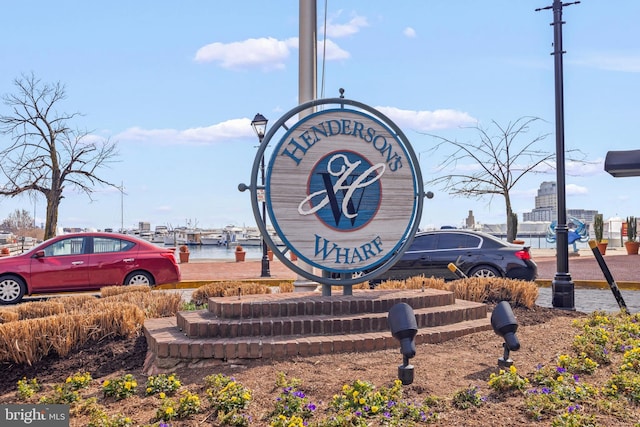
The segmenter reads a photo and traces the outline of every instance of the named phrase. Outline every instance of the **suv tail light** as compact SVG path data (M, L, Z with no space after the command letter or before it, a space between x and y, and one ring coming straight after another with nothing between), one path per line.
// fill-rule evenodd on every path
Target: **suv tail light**
M523 260L530 260L532 259L531 254L529 250L529 248L523 248L525 249L521 250L515 252L515 256Z

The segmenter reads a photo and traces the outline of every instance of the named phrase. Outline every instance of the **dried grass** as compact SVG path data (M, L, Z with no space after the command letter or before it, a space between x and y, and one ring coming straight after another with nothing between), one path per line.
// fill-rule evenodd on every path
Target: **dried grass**
M282 293L289 293L294 291L294 286L293 282L283 282L279 284L279 292Z
M416 276L403 280L393 280L382 282L376 289L417 289L428 288L444 290L453 292L456 299L487 303L493 303L505 300L510 302L515 306L522 306L530 309L535 305L539 292L536 282L499 278L468 278L447 282L439 278L426 278L422 276Z
M19 316L17 312L12 308L1 308L0 311L0 324L11 322L19 320Z
M192 293L191 302L197 305L205 305L210 297L219 297L258 294L266 294L270 293L269 287L258 283L248 283L237 281L233 281L229 282L219 282L211 283L201 286Z
M90 296L73 296L56 298L55 300L26 303L0 311L3 321L0 325L0 361L9 361L20 364L32 364L53 353L65 357L72 349L91 341L97 341L106 337L130 337L139 334L146 317L158 317L175 315L181 306L181 295L170 292L145 292L135 287L127 287L125 292L117 292L112 296L101 299ZM34 317L37 313L42 317Z
M135 292L151 293L151 287L147 285L130 285L128 286L111 286L105 287L100 289L101 297L105 298L107 297Z
M45 301L40 301L28 302L15 306L20 320L38 318L65 313L64 303L60 302L60 297Z

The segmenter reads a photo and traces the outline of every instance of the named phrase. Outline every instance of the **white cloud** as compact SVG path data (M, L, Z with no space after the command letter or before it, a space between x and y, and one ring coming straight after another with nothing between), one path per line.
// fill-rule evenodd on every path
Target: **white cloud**
M196 52L195 61L201 63L207 63L211 62L218 63L224 68L231 69L243 69L260 68L266 71L283 69L291 54L291 50L298 48L299 42L297 36L284 40L279 40L272 38L249 39L241 42L234 42L226 44L220 43L212 43L201 48ZM350 54L328 38L326 41L318 41L318 55L326 54L325 59L329 61L334 60L342 60L350 58Z
M140 141L169 144L190 143L196 143L205 144L242 138L253 137L253 132L251 126L251 120L247 118L229 120L221 123L206 127L192 128L184 130L168 129L144 129L137 127L130 128L115 137L117 140Z
M407 37L410 38L414 38L417 36L416 32L413 28L409 27L408 27L403 30L403 34Z
M595 54L583 57L571 61L572 64L611 71L616 71L636 73L640 73L640 55L612 54Z
M158 144L182 144L186 143L207 144L244 138L250 138L254 137L249 118L241 118L239 119L231 119L211 126L191 128L183 130L173 129L145 129L138 127L132 127L115 136L114 139L120 141L152 142ZM458 127L476 121L466 113L451 110L419 111L400 110L394 107L375 107L394 121L398 126L423 131Z
M344 24L337 24L333 22L334 18L330 18L327 23L326 30L326 37L332 37L337 38L349 36L358 33L360 29L369 25L366 17L354 15L352 19L348 22ZM336 16L341 15L342 11L339 11Z
M430 111L422 111L404 110L394 107L374 107L378 110L390 118L397 125L401 128L409 128L418 131L425 132L444 129L456 128L465 125L477 123L477 119L474 118L467 113L449 109L445 109Z
M325 54L325 58L327 61L336 60L342 60L350 58L350 53L346 51L341 48L331 40L327 39L323 47L323 41L319 41L317 49L318 55L318 60L320 61L322 55Z
M577 185L575 184L567 184L565 188L566 194L567 195L583 195L588 194L588 190L586 187Z
M239 42L234 42L226 44L217 42L201 47L196 53L194 60L201 63L214 62L219 62L223 68L236 69L251 68L258 67L267 70L284 68L285 62L290 57L290 49L298 47L298 42L297 38L292 38L285 40L278 40L269 36L269 38L249 39Z

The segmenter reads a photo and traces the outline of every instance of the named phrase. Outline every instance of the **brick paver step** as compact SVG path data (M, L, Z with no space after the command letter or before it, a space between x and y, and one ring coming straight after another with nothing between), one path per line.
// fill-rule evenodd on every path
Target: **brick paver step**
M394 305L400 302L406 302L415 309L448 305L454 303L455 299L452 293L448 291L427 288L423 290L354 290L353 295L343 295L323 296L315 292L303 293L284 293L245 295L237 299L231 297L209 298L208 303L208 310L218 318L241 319L294 316L314 316L327 315L338 316L347 314L387 312Z
M375 332L388 330L387 319L387 312L360 313L340 315L309 315L240 319L219 318L207 310L178 312L177 317L177 327L189 337L197 338L273 337L295 335L328 335ZM448 305L414 309L418 328L437 326L486 317L487 311L486 305L462 300L458 300L453 304Z
M186 336L178 329L175 318L147 319L144 329L150 354L145 367L145 372L149 372L152 367L156 369L170 369L182 363L190 363L207 359L227 362L239 359L254 359L258 358L273 359L295 356L307 356L336 353L373 351L398 347L398 341L387 331L326 336L314 335L279 337L244 337L221 339L203 338L193 339ZM425 343L438 343L469 334L491 329L489 315L481 319L468 320L452 324L423 328L419 329L415 339L417 345Z
M430 289L420 290L381 290L356 292L352 295L324 297L315 293L271 294L209 299L209 310L178 313L175 317L145 320L144 328L148 349L145 371L151 373L191 363L223 363L239 359L278 358L348 352L364 352L398 347L398 343L387 328L388 309L397 303L405 302L412 306L418 328L415 344L440 342L491 328L486 305L462 300L455 300L451 292ZM302 309L293 311L290 307L300 307L302 302ZM254 306L266 309L253 311Z

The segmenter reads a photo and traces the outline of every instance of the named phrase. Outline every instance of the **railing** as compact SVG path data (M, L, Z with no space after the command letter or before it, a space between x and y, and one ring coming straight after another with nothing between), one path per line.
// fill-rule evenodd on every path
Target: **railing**
M29 250L37 244L36 240L29 242L30 241L5 244L0 245L0 252L7 252L3 249L6 248L9 250L9 254L4 253L0 253L0 256L5 256L16 255L20 254Z

